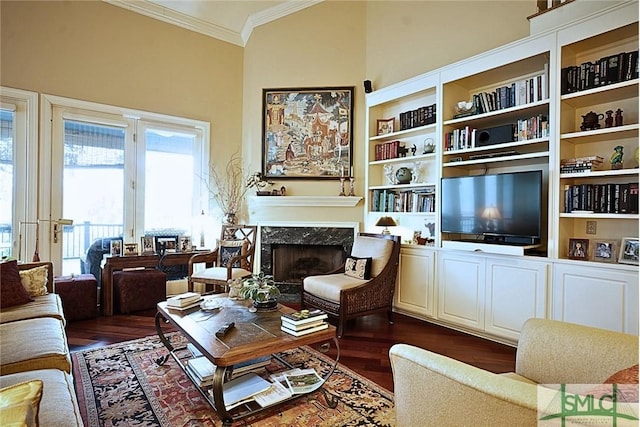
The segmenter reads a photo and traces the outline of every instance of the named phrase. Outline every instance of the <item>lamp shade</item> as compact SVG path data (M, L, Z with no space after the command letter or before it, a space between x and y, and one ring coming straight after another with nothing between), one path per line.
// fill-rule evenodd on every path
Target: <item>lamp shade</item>
M397 224L393 218L388 216L384 216L379 218L375 225L378 226L387 227L392 226L396 226Z

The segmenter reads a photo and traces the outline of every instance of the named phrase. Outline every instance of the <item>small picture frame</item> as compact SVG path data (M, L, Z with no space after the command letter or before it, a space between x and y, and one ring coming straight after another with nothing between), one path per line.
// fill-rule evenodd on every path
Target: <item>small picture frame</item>
M156 236L156 251L160 253L161 255L165 253L174 253L177 251L178 241L178 236Z
M617 242L614 240L596 239L593 243L593 260L597 262L615 263L617 259L617 255L616 251L617 247Z
M143 255L154 254L155 252L155 240L153 236L142 236L141 239L141 243L142 253Z
M113 257L122 255L122 240L120 239L112 239L110 242L110 255Z
M634 237L624 237L622 241L619 252L618 263L624 264L639 265L639 255L640 243L638 238Z
M569 259L578 260L588 260L589 246L589 239L578 239L572 238L569 242Z
M382 135L389 134L394 132L394 124L395 120L396 119L393 118L389 119L378 119L377 122L377 135Z
M127 256L137 256L138 254L138 244L136 243L125 243L124 246L124 255Z
M181 236L179 240L179 251L184 253L193 251L192 250L191 237L189 236Z

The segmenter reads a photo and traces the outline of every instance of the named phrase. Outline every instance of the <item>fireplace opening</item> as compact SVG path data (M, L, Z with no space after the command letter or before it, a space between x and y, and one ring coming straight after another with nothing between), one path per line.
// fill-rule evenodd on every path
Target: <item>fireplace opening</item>
M301 284L304 277L314 275L325 274L341 266L345 260L345 254L343 245L317 245L295 244L274 244L272 247L272 263L274 280L280 284Z

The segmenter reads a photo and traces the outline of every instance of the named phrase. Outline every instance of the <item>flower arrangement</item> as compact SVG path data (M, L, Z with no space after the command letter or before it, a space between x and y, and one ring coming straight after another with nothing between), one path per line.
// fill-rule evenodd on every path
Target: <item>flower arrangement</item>
M245 174L242 165L242 160L238 153L234 153L227 163L223 173L212 166L210 168L210 177L213 184L208 189L212 196L219 206L225 215L231 214L234 215L238 213L240 209L245 195L249 188L245 184L248 178Z
M210 170L211 185L208 189L214 199L225 215L230 215L234 216L239 212L246 194L249 189L254 187L259 191L269 185L273 185L272 181L265 179L261 172L256 172L252 174L245 173L243 167L241 158L238 153L234 153L227 163L223 173L211 165Z
M276 285L273 276L264 274L263 272L260 272L242 280L242 287L239 292L240 296L245 299L251 299L255 302L261 303L271 300L280 295L280 291Z

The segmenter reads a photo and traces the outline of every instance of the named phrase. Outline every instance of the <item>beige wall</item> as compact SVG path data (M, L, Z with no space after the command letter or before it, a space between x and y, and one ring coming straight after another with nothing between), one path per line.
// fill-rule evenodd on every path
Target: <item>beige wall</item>
M0 85L84 100L209 121L211 125L212 159L221 165L235 150L242 150L245 163L254 171L261 168L262 88L286 87L355 86L354 145L356 194L363 195L365 107L363 80L372 79L375 88L381 88L528 35L529 28L526 16L535 12L535 1L343 1L329 0L255 29L247 45L243 48L174 26L99 1L43 2L1 0ZM359 221L364 210L361 203L357 208L272 210L279 220L285 212L309 220ZM336 181L281 181L292 195L334 195L340 191Z
M221 157L227 158L241 142L241 123L243 48L143 16L103 2L91 1L60 2L56 1L1 1L0 85L89 101L206 121L211 123L212 158Z

